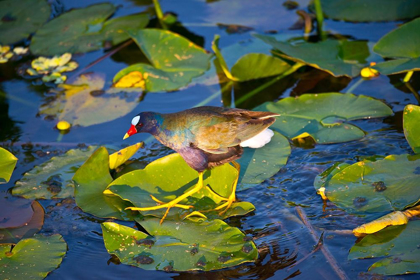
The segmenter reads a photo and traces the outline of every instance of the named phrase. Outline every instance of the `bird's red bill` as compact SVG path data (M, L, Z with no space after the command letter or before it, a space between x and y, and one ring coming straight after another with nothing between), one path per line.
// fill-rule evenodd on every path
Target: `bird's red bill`
M137 130L135 126L133 125L132 124L129 130L128 130L123 139L125 139L137 133Z

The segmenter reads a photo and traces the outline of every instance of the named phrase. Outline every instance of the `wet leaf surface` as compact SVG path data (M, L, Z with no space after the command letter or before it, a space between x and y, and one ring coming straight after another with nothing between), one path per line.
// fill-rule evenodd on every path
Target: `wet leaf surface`
M420 241L420 236L418 233L420 230L420 220L412 221L405 226L394 226L386 228L373 235L367 235L359 242L354 245L350 250L349 259L387 257L374 263L368 270L372 273L376 273L386 275L392 275L414 273L420 273L420 251L419 247Z
M304 137L311 136L318 144L336 143L360 139L364 136L364 132L359 128L346 122L358 119L382 117L392 115L392 110L386 105L380 101L367 96L359 95L335 93L324 93L320 94L305 94L296 98L292 97L285 98L277 102L267 102L255 108L255 110L268 111L280 114L275 123L270 127L289 138ZM339 108L336 104L340 104Z
M297 62L306 64L313 67L327 72L337 77L342 76L354 77L360 74L362 68L370 54L368 46L366 41L361 41L333 40L329 39L321 42L313 43L304 42L293 45L287 42L277 41L274 37L265 35L255 34L254 37L262 40L273 47L276 51L280 51L281 53L276 52L276 54L283 58Z
M403 122L404 134L408 142L415 153L420 154L420 107L415 105L407 105L404 109Z
M106 21L117 9L114 5L107 3L101 3L84 8L71 10L50 21L37 31L32 40L30 47L31 52L37 55L55 55L67 52L76 53L82 53L97 50L103 47L105 42L110 42L113 46L129 39L129 35L125 32L132 29L136 30L145 27L149 20L147 14L140 14L121 17Z
M274 135L270 142L263 147L258 149L248 148L244 148L244 152L241 158L236 161L240 164L240 175L238 183L238 190L244 190L248 188L256 186L265 180L272 177L275 174L286 164L291 151L289 140L279 133L274 131Z
M325 183L326 191L326 195L333 203L351 213L368 213L384 212L402 210L415 204L420 200L420 194L416 191L420 177L420 156L402 155L391 155L381 160L373 161L362 161L349 166L336 174L328 181Z
M141 49L152 65L141 63L135 64L123 69L116 74L113 80L116 86L121 87L126 85L118 85L119 80L133 71L140 72L144 81L144 89L149 92L168 91L175 90L188 85L192 78L202 75L209 67L209 62L210 56L205 50L183 37L170 31L154 29L147 29L130 32L128 33Z
M39 112L42 115L55 118L66 121L73 125L89 126L110 121L125 115L133 110L137 105L141 92L137 91L127 91L112 89L104 91L105 79L103 75L95 73L88 73L80 76L71 84L63 84L58 87L63 90L56 92L56 97L51 101L41 106ZM102 93L98 95L98 91Z
M109 167L109 155L107 149L104 147L99 147L77 171L73 176L73 180L75 183L75 197L76 203L83 211L102 218L115 218L123 220L132 220L135 215L132 215L131 211L124 209L131 206L131 203L127 202L112 194L104 194L104 192L107 187L113 180L110 174Z
M0 197L0 229L18 227L23 225L29 221L32 217L34 213L31 206L32 202L29 200L18 198L13 198L9 199L5 197Z
M394 21L413 18L420 15L420 3L415 0L396 1L392 0L372 0L368 1L360 0L354 0L350 1L344 0L322 0L322 9L326 17L337 20L344 20L353 22L356 21L360 22L379 21Z
M8 182L9 181L15 167L18 159L11 153L7 150L1 147L0 148L0 184L3 184Z
M48 274L50 272L59 266L67 250L67 245L61 235L55 235L47 236L37 235L32 238L24 239L20 241L13 247L9 244L0 244L0 277L3 279L44 279Z
M255 245L252 241L244 241L245 236L239 229L231 227L220 220L194 222L189 220L179 221L165 221L161 226L158 219L147 219L139 222L151 236L131 228L113 223L103 223L102 227L105 245L109 253L117 256L122 263L143 268L149 270L177 271L198 270L208 271L237 265L242 263L255 261L258 255Z
M43 25L48 19L51 12L51 8L46 0L22 0L18 1L10 0L0 1L0 44L4 44L6 45L13 44L25 39Z

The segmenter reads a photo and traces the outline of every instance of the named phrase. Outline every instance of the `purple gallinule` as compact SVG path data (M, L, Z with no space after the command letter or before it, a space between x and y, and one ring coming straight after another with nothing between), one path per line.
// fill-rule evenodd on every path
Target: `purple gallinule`
M243 152L242 147L260 148L271 140L273 133L268 127L275 122L275 118L278 114L270 112L260 112L238 109L204 106L169 114L163 114L152 112L144 112L139 114L132 119L131 126L123 140L137 133L143 132L151 134L164 145L178 152L190 167L196 170L199 174L199 179L197 185L172 201L165 203L160 201L153 197L151 198L160 204L156 206L140 208L136 207L129 207L133 210L145 211L168 208L161 221L163 221L172 207L188 208L193 207L177 204L182 200L199 191L203 186L203 172L207 169L230 162L239 170L239 164L233 161L240 158ZM223 212L227 210L235 200L237 178L231 194L225 203L215 209L219 210L225 208Z

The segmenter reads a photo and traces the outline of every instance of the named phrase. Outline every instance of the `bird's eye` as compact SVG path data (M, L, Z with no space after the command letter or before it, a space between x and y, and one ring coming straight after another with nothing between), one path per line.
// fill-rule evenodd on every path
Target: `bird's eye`
M135 126L139 123L140 119L140 116L135 116L132 120L131 124Z

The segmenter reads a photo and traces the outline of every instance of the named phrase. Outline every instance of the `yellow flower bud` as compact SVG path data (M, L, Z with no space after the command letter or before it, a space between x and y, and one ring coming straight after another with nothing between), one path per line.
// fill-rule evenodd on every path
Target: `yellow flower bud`
M61 131L70 129L71 125L71 124L66 121L60 121L59 123L58 121L57 128L57 129L61 130Z

